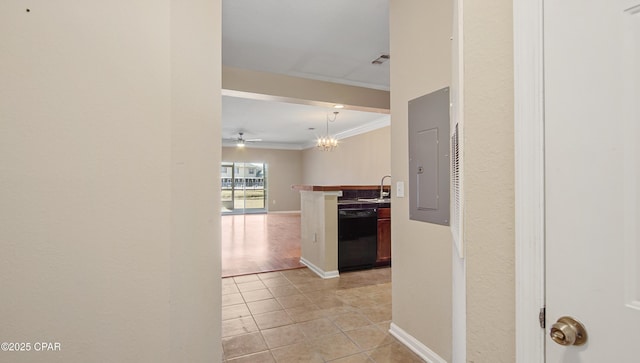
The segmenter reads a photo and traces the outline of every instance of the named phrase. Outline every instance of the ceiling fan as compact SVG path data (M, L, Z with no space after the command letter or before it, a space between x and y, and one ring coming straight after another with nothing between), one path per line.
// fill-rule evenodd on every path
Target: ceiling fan
M225 141L235 142L237 147L244 147L246 143L263 141L259 138L244 139L244 132L239 132L238 135L240 135L236 138L230 139L225 139Z

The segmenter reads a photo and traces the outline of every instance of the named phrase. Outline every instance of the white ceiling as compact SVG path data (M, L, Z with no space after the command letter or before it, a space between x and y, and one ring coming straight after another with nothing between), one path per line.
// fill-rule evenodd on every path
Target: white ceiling
M374 66L371 62L382 54L389 54L388 9L388 0L223 0L222 56L224 65L234 67L384 90L389 90L389 62ZM262 142L254 144L258 147L270 147L300 149L308 146L319 135L325 133L326 114L332 115L333 109L305 105L223 96L223 139L236 138L239 132L245 132L245 138L262 138ZM360 127L364 130L390 120L388 115L341 109L337 121L329 124L331 134L353 130L343 135L350 136ZM307 130L314 126L315 131Z
M314 141L320 136L326 135L327 119L334 120L334 110L339 112L334 122L329 122L329 133L339 139L388 125L390 118L388 114L374 113L343 109L338 110L307 105L223 96L222 121L222 134L225 139L236 139L241 131L245 139L261 138L261 143L251 143L257 147L292 149L301 149L312 146ZM223 140L223 145L232 147L236 143L229 140Z

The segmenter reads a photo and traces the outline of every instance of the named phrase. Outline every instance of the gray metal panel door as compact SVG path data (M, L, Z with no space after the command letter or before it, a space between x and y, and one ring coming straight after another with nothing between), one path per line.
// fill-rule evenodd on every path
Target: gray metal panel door
M410 219L445 225L449 225L449 176L449 126L449 87L434 92L409 101L408 109L409 121L409 177Z

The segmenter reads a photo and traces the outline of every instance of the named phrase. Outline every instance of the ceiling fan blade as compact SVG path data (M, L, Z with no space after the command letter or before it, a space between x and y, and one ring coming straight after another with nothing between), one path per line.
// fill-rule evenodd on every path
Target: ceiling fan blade
M254 138L252 139L245 139L246 142L258 142L263 140L260 138Z

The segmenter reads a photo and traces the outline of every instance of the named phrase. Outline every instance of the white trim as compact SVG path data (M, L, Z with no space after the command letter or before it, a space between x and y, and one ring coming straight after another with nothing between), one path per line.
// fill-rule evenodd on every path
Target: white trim
M399 327L396 324L392 323L390 325L389 333L399 340L403 344L409 348L421 358L429 363L448 363L444 359L420 342L415 338Z
M514 108L515 176L516 269L516 363L540 363L545 361L545 330L539 327L538 314L545 301L544 290L544 116L544 87L543 0L523 0L514 2L514 89L515 97Z
M450 100L450 130L449 137L453 136L456 125L458 128L457 139L458 137L458 171L457 178L454 178L455 171L451 169L451 181L456 180L458 183L457 190L453 184L451 186L450 209L452 213L450 227L454 244L456 248L457 255L460 259L464 258L464 185L464 79L464 47L463 36L464 32L463 9L464 0L456 0L454 3L454 13L452 41L452 70ZM451 160L453 161L454 156L452 151ZM459 197L456 201L456 195Z
M380 118L362 125L356 127L336 134L335 137L339 140L373 131L379 129L390 126L390 115L385 115Z
M466 337L467 333L466 288L466 261L464 257L464 243L463 236L464 220L463 216L464 200L463 156L464 109L464 44L463 40L464 30L464 0L454 0L454 13L452 35L452 53L451 102L451 120L450 133L453 133L455 125L458 124L458 155L459 167L458 190L460 198L458 202L458 214L451 217L451 230L453 239L452 254L452 348L451 359L452 363L462 363L467 362L467 341ZM452 214L456 212L455 190L452 184L451 201L451 208Z
M335 278L339 277L339 271L336 270L332 271L328 271L326 272L321 269L309 261L302 257L300 259L300 263L304 264L306 266L312 271L322 278L324 279L328 279Z
M359 81L347 79L342 77L335 77L325 76L317 74L297 71L290 71L286 74L293 77L304 78L333 83L342 84L350 86L358 87L367 88L385 91L390 91L390 87L389 84L379 84ZM386 65L386 72L389 72L389 67L390 66Z
M383 115L382 117L362 125L340 132L335 135L336 139L341 140L346 138L363 134L390 126L390 115ZM260 149L296 150L303 150L316 147L316 139L301 143L278 143L257 141L253 142L246 142L243 148ZM234 148L237 147L237 142L233 140L222 140L222 147Z
M451 246L452 256L452 354L451 359L452 363L463 363L467 362L467 342L466 337L467 333L467 329L466 282L466 259L458 257L455 246Z
M337 102L329 102L308 100L297 98L281 96L269 95L257 93L226 89L222 88L221 92L222 96L226 96L266 101L289 103L332 109ZM382 108L348 104L344 105L347 109L352 110L366 112L386 114L390 114L390 110L387 108Z

